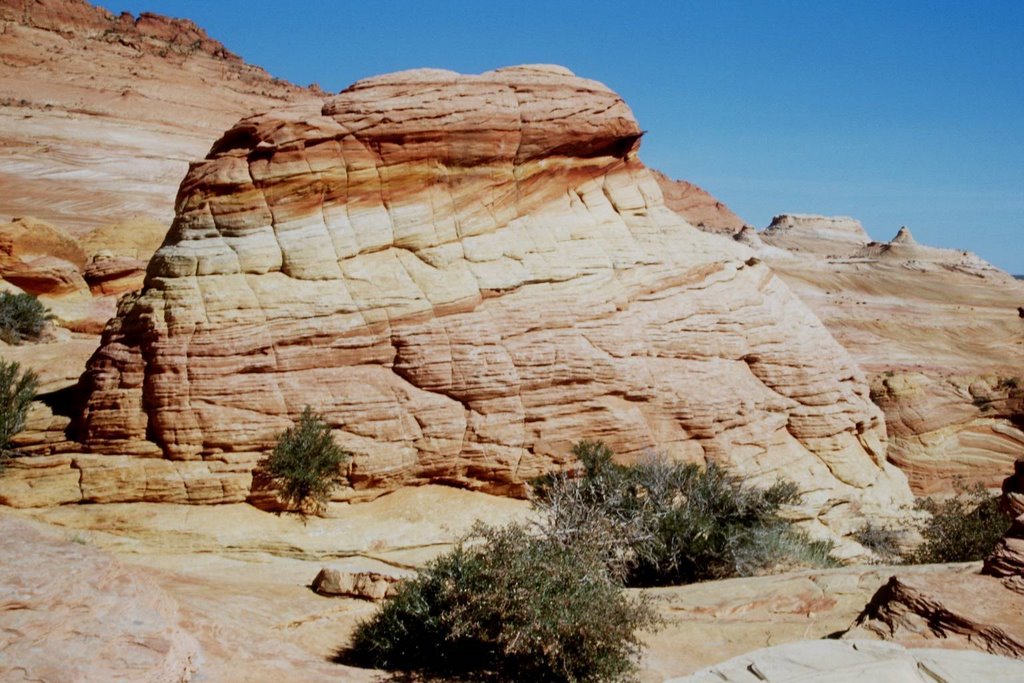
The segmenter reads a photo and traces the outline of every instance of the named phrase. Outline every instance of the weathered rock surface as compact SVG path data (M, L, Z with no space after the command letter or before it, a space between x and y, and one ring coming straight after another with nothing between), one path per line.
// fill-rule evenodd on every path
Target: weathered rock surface
M728 235L734 235L743 229L747 224L726 205L701 188L684 180L674 180L659 171L651 169L651 173L661 189L666 206L681 216L692 225L706 232Z
M972 572L956 574L955 578L943 573L893 576L875 595L851 628L842 637L856 639L872 637L895 641L906 646L932 647L940 644L944 647L983 650L990 653L1024 659L1024 594L1010 589L997 577Z
M141 289L144 283L146 262L139 259L114 255L107 251L102 251L93 256L83 273L84 279L88 282L90 290L94 296L116 296Z
M529 503L441 486L405 488L360 505L329 504L327 517L302 520L296 515L267 515L245 504L201 507L145 503L51 507L9 512L52 525L65 535L121 556L141 569L179 604L180 624L198 640L202 652L194 679L229 682L273 679L282 683L343 680L379 681L383 673L349 668L329 662L357 625L377 608L365 599L320 596L309 589L310 578L323 566L363 569L420 566L450 548L477 520L497 524L530 519ZM662 630L645 634L640 681L654 683L685 675L764 646L824 637L848 626L894 569L890 567L848 567L705 583L652 590L655 607L666 622ZM911 575L942 573L952 582L965 569L928 566L899 568Z
M876 683L972 683L979 681L994 683L1011 683L1024 677L1024 663L1014 660L983 653L933 649L908 650L891 643L820 640L789 643L755 651L700 671L690 676L670 679L667 683L829 683L863 683L866 679Z
M287 102L312 97L312 92L270 77L265 71L244 62L190 21L149 14L116 16L83 0L0 0L0 211L8 217L35 215L77 235L135 214L155 219L165 228L173 214L174 193L191 159L202 155L216 136L241 116Z
M106 554L82 544L42 534L26 522L0 515L0 610L0 679L7 681L22 680L45 681L134 681L158 683L179 683L191 680L199 653L197 641L180 625L177 603L140 570L127 567Z
M920 494L951 490L955 476L996 486L1008 464L1024 454L1024 391L1024 328L1015 309L1024 298L1024 284L969 253L921 246L904 227L890 243L872 243L859 225L847 219L782 216L761 234L749 230L737 237L763 259L821 319L836 338L872 376L872 396L885 412L890 442L888 457L909 475L912 487Z
M901 475L885 462L884 428L859 370L810 313L745 247L695 230L663 205L657 183L634 156L640 131L628 108L611 90L554 66L507 68L475 77L426 69L368 79L319 106L297 106L243 120L221 138L182 183L175 223L148 268L146 290L118 314L83 379L88 397L79 437L94 453L153 454L189 463L264 450L307 404L322 413L354 457L348 475L355 490L434 481L506 492L522 491L522 481L562 463L579 438L602 438L626 458L656 449L677 458L718 460L762 481L786 475L810 492L806 513L831 528L847 532L855 513L891 512L910 499Z

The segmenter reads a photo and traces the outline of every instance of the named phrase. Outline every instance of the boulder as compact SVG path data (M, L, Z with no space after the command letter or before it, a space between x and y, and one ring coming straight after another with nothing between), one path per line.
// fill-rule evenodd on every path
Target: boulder
M362 569L354 567L323 567L313 580L312 589L320 595L350 597L378 601L395 594L399 583L415 576L415 572L382 566L371 569Z

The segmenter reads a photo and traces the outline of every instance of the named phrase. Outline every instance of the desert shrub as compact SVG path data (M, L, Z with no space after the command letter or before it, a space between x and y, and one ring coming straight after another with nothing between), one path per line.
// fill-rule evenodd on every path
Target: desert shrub
M853 538L862 545L870 550L881 560L888 563L898 563L902 561L901 554L905 533L900 530L867 522L852 534Z
M512 525L501 528L476 527L471 537L425 567L369 619L358 626L342 661L363 666L419 673L448 680L555 681L624 681L633 672L641 644L636 631L655 626L654 612L645 599L633 600L626 596L619 582L608 572L600 553L584 546L566 546L554 538L532 535L522 526Z
M755 574L774 568L833 565L830 543L811 540L781 515L783 507L800 501L799 493L794 483L778 482L766 488L749 487L714 463L703 469L695 465L670 462L662 458L651 458L630 467L614 463L611 450L602 443L583 441L572 450L583 466L579 477L565 472L538 479L534 488L536 505L544 514L544 532L567 544L585 544L603 551L607 564L631 586L675 585L697 581Z
M9 292L0 292L0 339L11 344L18 344L25 340L35 339L39 337L47 321L53 317L46 307L33 296L26 293L13 294Z
M2 471L6 460L11 454L11 441L24 427L30 405L35 398L38 387L38 377L30 370L21 371L19 363L0 360L0 471Z
M930 517L920 530L924 541L906 558L908 562L920 564L973 561L984 559L993 549L1012 524L1010 516L1000 509L999 496L991 496L980 483L969 488L957 482L957 496L940 501L929 497L918 501L916 507L928 513Z
M301 511L321 512L334 487L345 480L341 468L351 455L335 443L329 426L307 405L303 411L297 424L279 435L274 450L259 463L260 467L278 488L281 497Z

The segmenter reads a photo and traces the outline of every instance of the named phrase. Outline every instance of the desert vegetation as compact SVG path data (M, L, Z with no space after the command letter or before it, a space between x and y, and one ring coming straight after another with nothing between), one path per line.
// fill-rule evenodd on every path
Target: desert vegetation
M991 496L981 483L968 487L959 481L956 486L958 495L940 501L929 497L918 501L917 508L930 514L928 520L921 528L922 543L904 558L908 563L920 564L975 561L984 559L993 549L1010 527L1013 519L1000 508L999 496Z
M627 597L618 579L611 574L599 549L534 534L523 526L511 525L497 529L480 526L452 551L429 563L372 617L357 628L348 651L342 656L352 663L391 670L415 671L447 680L614 681L629 679L640 649L639 630L652 628L657 622L648 600Z
M853 534L856 540L874 553L880 561L891 564L927 564L978 561L989 555L1012 524L1012 517L1000 508L1000 497L989 493L980 483L968 487L961 480L954 483L956 495L941 499L925 497L918 500L914 508L925 513L915 527L921 538L920 542L908 549L908 530L868 523Z
M26 293L15 294L8 292L0 292L0 340L10 344L19 344L24 341L37 339L52 316L48 309L33 296Z
M763 489L747 486L718 466L699 467L655 458L630 466L615 464L612 451L601 442L583 441L573 448L579 470L545 476L534 482L534 505L540 515L533 526L478 527L451 552L433 561L357 629L341 659L359 665L452 678L553 681L611 681L628 679L635 667L639 630L656 628L657 622L647 598L629 598L623 588L676 584L762 572L781 567L832 565L831 544L810 540L781 515L782 508L800 500L795 485L783 481Z
M296 424L278 436L274 450L259 463L259 468L277 488L281 498L300 511L318 513L322 511L333 489L345 480L341 467L348 461L350 454L335 443L329 425L307 405Z
M38 377L30 370L21 370L19 363L0 360L0 473L4 469L7 459L12 455L11 444L13 438L24 429L29 407L36 394L38 387Z
M764 489L746 485L720 466L711 463L705 468L654 457L628 467L614 463L612 451L601 442L584 441L573 447L583 472L551 474L535 483L536 503L544 518L544 532L568 545L587 545L603 549L607 561L630 586L662 586L762 573L775 569L834 565L830 543L812 540L782 515L783 508L801 500L795 483L780 481Z

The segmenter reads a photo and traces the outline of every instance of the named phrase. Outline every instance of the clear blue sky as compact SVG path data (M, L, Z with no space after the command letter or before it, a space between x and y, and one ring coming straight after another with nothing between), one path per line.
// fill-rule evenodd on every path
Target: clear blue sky
M505 65L539 62L557 63L609 85L628 101L645 131L641 155L647 164L703 186L757 227L764 227L775 213L796 212L855 216L875 239L889 239L901 225L908 225L921 242L971 250L1011 272L1024 273L1024 0L971 0L916 2L709 0L705 2L556 2L415 1L105 0L99 3L112 11L148 11L191 18L234 52L284 79L336 91L365 76L428 65L472 74Z

